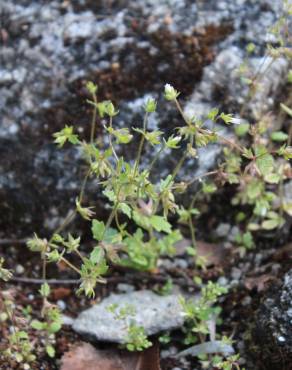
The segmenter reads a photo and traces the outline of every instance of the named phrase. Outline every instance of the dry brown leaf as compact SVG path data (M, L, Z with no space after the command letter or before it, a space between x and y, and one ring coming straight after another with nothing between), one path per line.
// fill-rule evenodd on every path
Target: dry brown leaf
M252 277L246 278L244 284L247 289L250 290L254 289L254 288L259 292L266 290L268 286L267 283L272 280L276 280L275 276L273 276L268 274L264 274L256 277Z
M209 243L202 241L197 241L197 254L199 258L204 258L207 267L214 265L215 266L222 266L226 264L226 258L229 254L228 250L224 248L222 244L215 244ZM186 247L191 246L191 240L187 239L183 239L176 244L176 251L177 251L176 255L180 256L186 253Z
M276 261L284 261L282 260L288 261L292 261L292 243L288 243L290 244L287 244L282 247L277 249L277 250L273 256L273 260Z
M224 248L222 244L213 244L202 241L198 241L197 244L197 251L198 257L203 257L206 261L206 266L222 266L226 264L226 257L228 257L229 251Z
M160 370L159 357L159 350L157 342L150 348L142 352L133 352L119 351L118 349L106 350L98 350L88 343L82 343L63 355L61 370Z
M57 300L62 299L71 295L71 293L72 293L70 288L61 287L57 287L57 288L52 289L52 296L54 300Z

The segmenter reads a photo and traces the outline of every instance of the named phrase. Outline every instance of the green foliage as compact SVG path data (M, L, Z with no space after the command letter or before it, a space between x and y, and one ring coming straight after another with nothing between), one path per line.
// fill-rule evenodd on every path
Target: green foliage
M98 86L89 81L86 86L91 97L88 103L94 108L89 140L79 138L72 126L66 126L54 135L55 143L61 148L66 142L75 145L82 154L85 162L88 167L80 193L76 199L75 208L49 240L35 235L27 242L29 249L40 254L43 264L43 272L45 276L47 262L64 263L77 273L81 281L78 292L94 298L96 284L106 282L105 276L112 264L149 272L157 270L158 259L163 255L175 255L176 243L182 239L180 228L191 238L191 244L186 251L195 258L196 265L204 268L204 262L198 257L196 249L195 226L196 219L200 218L213 196L227 184L234 190L232 205L238 208L234 223L240 223L240 232L236 238L237 249L246 252L254 246L258 230L269 233L285 224L285 213L292 215L291 204L286 204L283 198L283 185L291 172L289 161L292 157L291 137L282 130L273 130L272 118L260 117L254 122L246 123L243 105L240 116L214 108L204 118L186 117L178 99L180 92L168 83L164 88L164 98L176 107L182 118L182 124L166 138L161 130L148 130L148 118L157 110L157 102L150 97L142 108L145 113L142 128L117 127L113 121L119 112L111 101L97 101ZM217 321L220 310L216 305L218 298L226 292L225 288L209 281L201 290L201 298L195 302L181 299L187 321L185 329L187 344L198 340L202 342L211 335L208 323L211 319ZM199 157L197 149L214 143L224 145L222 158L218 159L219 167L200 177L215 177L200 182L196 193L187 208L179 201L179 195L186 193L188 189L198 178L177 181L177 177L186 160ZM120 319L127 321L128 332L127 350L143 350L151 345L141 327L128 323L127 317L133 315L129 306L122 309L111 307L112 312ZM47 338L59 330L61 325L58 315L52 308L48 309L49 286L44 283L40 290L44 303L44 317L42 321L33 320L31 324L36 330L47 333ZM104 219L94 218L93 207L84 206L87 180L91 177L96 181L108 205L109 215ZM63 235L64 229L77 214L90 223L94 245L89 253L80 252L81 237L77 235ZM269 44L267 53L274 60L280 56L292 58L285 32L285 17L292 13L292 9L285 1L284 14L272 30L279 42L279 48ZM161 175L157 182L153 180L153 170L163 152L171 153L179 148L181 152L180 158L169 173ZM246 84L249 91L247 99L251 99L258 89L258 75L254 75L247 59L239 68L240 80ZM215 355L212 366L227 370L238 368L237 357L222 358ZM136 137L140 139L136 156L126 159L121 156L120 146L128 146ZM236 135L223 137L220 133L221 123L229 125ZM96 136L96 124L101 124L108 139L100 141ZM0 260L0 277L6 281L11 277L10 272L2 267L4 261ZM145 147L153 152L153 158L141 164ZM45 346L48 355L54 357L53 345L47 340ZM281 104L282 111L291 117L292 111L287 105ZM252 54L257 46L251 43L246 48L247 55ZM71 263L72 253L79 258L79 263ZM160 291L165 294L171 287L170 283ZM196 282L201 284L201 279L197 275ZM289 71L288 81L292 80Z
M55 306L48 303L47 298L49 296L50 292L49 288L47 283L42 285L40 290L41 294L45 299L45 302L42 313L43 318L42 321L35 319L31 321L30 326L34 329L38 331L43 338L44 342L44 348L46 352L49 357L55 357L55 350L54 346L55 338L55 334L61 329L62 325L62 320L59 308Z
M147 338L144 328L140 326L134 325L136 324L131 324L128 329L128 335L126 339L126 347L128 351L142 351L145 349L149 348L152 344Z
M71 144L75 144L79 143L78 135L74 134L73 132L73 128L72 126L68 126L66 125L61 131L57 132L54 134L55 140L54 142L60 147L64 147L63 146L68 140Z

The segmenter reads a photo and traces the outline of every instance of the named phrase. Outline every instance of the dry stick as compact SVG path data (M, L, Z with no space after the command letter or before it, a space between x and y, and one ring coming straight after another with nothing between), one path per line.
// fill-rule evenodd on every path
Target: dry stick
M75 285L80 283L81 279L47 279L47 280L35 278L21 277L11 277L10 281L19 283L39 285L43 284L45 281L49 284L56 285ZM153 281L157 283L164 283L168 281L169 277L167 276L162 276L148 275L150 276L144 275L139 274L135 276L136 275L128 276L130 275L122 276L113 276L107 278L106 283L112 284L116 283L134 281L142 281L144 280ZM179 278L173 278L172 281L177 284L188 287L196 287L196 284L190 281L186 281L185 279Z
M0 239L0 246L18 245L25 245L28 239L29 238L17 239L12 239L6 238L4 239Z

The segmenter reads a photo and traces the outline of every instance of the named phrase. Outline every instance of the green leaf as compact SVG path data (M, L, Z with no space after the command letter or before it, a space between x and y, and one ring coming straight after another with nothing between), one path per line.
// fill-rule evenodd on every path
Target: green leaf
M159 138L163 132L158 130L154 131L145 133L145 139L150 142L150 144L154 146L155 145L160 144Z
M146 103L144 107L145 111L149 113L152 113L156 111L157 103L154 98L148 98Z
M172 135L168 138L167 142L165 139L164 142L166 146L167 147L171 149L176 149L180 147L177 145L181 140L181 136L176 136Z
M107 128L107 129L109 133L115 136L118 144L127 144L132 140L133 136L134 135L130 134L129 129L125 128L118 129L116 130L110 127Z
M288 108L285 104L281 103L280 105L283 110L290 116L292 117L292 109Z
M113 190L105 189L102 193L112 202L114 202L112 203L116 202L117 198Z
M51 345L47 345L46 347L46 351L49 357L54 358L55 356L55 350L53 346Z
M207 118L213 121L215 120L219 112L219 109L218 108L214 108L208 113Z
M289 137L290 136L282 131L276 131L271 134L271 138L273 141L280 142L286 141Z
M95 95L97 91L98 87L98 86L91 81L89 81L86 83L86 87L90 94Z
M48 297L50 293L50 288L49 286L46 282L42 284L40 289L39 291L43 298L44 297Z
M279 175L275 173L271 173L267 175L264 178L264 179L267 183L274 184L278 184L281 178L280 175Z
M263 176L270 174L273 170L274 160L271 154L265 153L267 154L260 155L260 156L256 158L256 164L258 168L262 175L265 175Z
M101 262L104 257L104 251L101 247L97 246L93 249L93 250L90 255L90 260L95 264L97 264Z
M55 137L54 143L58 144L59 147L63 147L64 144L68 141L73 144L75 144L79 143L78 135L74 134L73 132L73 128L72 126L68 126L66 125L62 130L53 134L53 137Z
M220 117L224 122L226 124L230 124L232 121L233 117L232 116L234 115L230 114L226 114L222 112L220 115Z
M54 333L58 332L61 328L62 327L62 323L58 321L51 323L48 328L49 333L53 334Z
M286 213L290 216L292 217L292 202L284 202L283 204L283 208Z
M167 221L165 217L156 215L154 215L150 217L150 222L156 231L160 232L162 231L166 233L171 233L171 226L169 222Z
M103 240L106 243L110 243L112 244L121 242L122 238L122 237L118 231L115 229L110 227L106 229Z
M235 132L237 136L241 137L247 134L249 130L250 126L250 124L248 123L242 123L240 124L235 126Z
M95 240L100 241L102 240L105 232L105 227L104 222L96 220L93 220L92 222L92 226L91 228L93 236Z
M263 229L267 230L271 230L277 228L279 225L279 220L277 219L269 219L271 220L267 220L263 221L261 225Z
M128 217L130 220L132 216L132 212L130 206L125 203L119 203L118 208L121 212L128 216Z
M30 325L31 325L31 327L37 330L43 330L45 325L45 324L41 322L38 320L33 320Z

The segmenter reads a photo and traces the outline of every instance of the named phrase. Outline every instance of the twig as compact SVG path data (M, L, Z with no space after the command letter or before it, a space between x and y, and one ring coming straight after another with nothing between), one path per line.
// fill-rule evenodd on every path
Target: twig
M0 246L15 245L25 245L28 239L24 238L25 239L10 239L6 238L4 239L0 239Z
M166 283L170 277L166 276L148 275L140 274L135 275L131 275L106 277L106 283L119 283L123 282L127 283L130 281L140 281L140 282L144 280L153 281L157 283ZM46 280L38 278L18 277L13 277L9 280L12 282L39 285L43 284L45 281L49 284L56 285L75 285L80 283L81 279L48 279ZM179 278L175 278L171 280L176 284L186 287L195 287L196 284L185 279Z
M38 278L17 277L16 277L12 277L10 280L10 281L15 282L31 284L38 284L40 285L46 282L50 285L50 284L55 285L71 285L78 284L80 281L80 279L46 279L46 280Z

